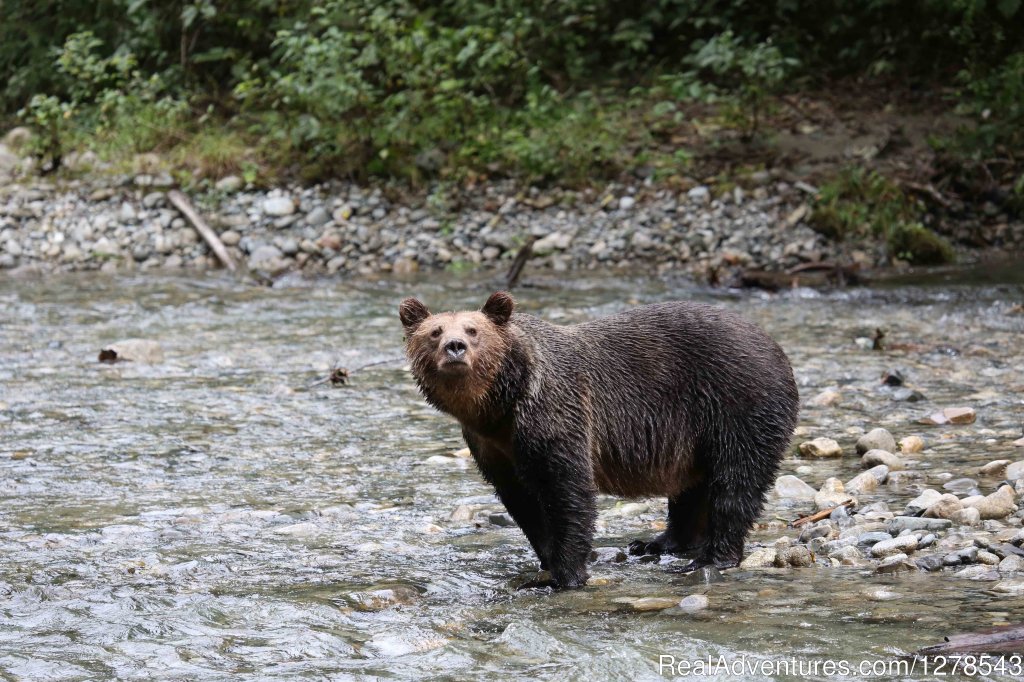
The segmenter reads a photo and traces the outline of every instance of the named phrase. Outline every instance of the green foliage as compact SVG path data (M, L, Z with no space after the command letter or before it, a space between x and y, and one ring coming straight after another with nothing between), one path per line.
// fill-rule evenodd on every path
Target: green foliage
M955 254L947 241L922 225L919 220L921 208L903 193L898 186L880 174L859 169L851 169L843 172L834 180L824 185L816 196L810 219L811 225L823 234L837 240L880 237L885 240L890 256L915 264L930 265L952 262Z
M749 139L757 133L760 122L770 101L770 96L778 93L786 79L799 63L796 59L786 56L768 40L750 47L744 46L731 30L726 30L700 45L689 61L699 70L697 74L690 74L688 78L691 83L700 81L697 77L702 71L710 74L712 83L717 84L719 93L724 89L725 113L727 120L742 131L744 137Z

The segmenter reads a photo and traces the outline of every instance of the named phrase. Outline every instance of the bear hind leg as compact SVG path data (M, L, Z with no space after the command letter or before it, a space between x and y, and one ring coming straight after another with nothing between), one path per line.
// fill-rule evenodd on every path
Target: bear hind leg
M696 559L681 569L684 573L711 566L722 569L738 566L743 557L744 542L749 531L760 514L763 507L763 491L758 487L746 487L718 482L709 486L709 494L707 536Z
M709 512L708 507L708 488L701 484L683 492L668 501L667 529L649 541L635 540L629 544L629 553L633 555L654 555L680 553L699 548L704 544Z

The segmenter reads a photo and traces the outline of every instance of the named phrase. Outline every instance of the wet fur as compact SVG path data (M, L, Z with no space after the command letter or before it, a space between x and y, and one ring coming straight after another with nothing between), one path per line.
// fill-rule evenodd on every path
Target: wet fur
M584 585L596 514L597 492L629 497L663 495L669 498L668 529L652 541L632 543L633 553L656 553L698 549L692 568L705 565L732 566L741 560L745 537L760 512L795 427L798 409L797 390L786 354L762 330L727 311L700 303L670 302L639 307L619 314L578 325L556 326L529 315L513 314L511 298L499 292L490 298L482 311L430 315L423 303L408 298L400 308L413 374L428 403L460 420L467 443L484 477L489 481L560 587ZM470 370L456 378L439 370L443 346L429 335L439 325L452 335L471 325L478 333Z

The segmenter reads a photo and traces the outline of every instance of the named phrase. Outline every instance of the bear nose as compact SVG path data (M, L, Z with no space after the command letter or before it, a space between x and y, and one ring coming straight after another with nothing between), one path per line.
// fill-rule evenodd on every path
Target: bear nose
M444 349L450 358L459 359L464 355L467 349L466 343L460 339L453 339L444 344Z

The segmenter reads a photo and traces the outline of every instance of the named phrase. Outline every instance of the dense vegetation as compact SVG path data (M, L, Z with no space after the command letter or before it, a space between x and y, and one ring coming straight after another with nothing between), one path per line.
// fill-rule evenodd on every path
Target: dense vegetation
M644 167L664 176L685 171L693 151L670 140L693 103L710 106L717 123L741 140L757 139L779 93L827 87L836 82L897 83L907 92L940 92L974 123L955 138L935 141L960 159L1012 158L1024 140L1024 9L1021 0L657 0L644 3L607 0L343 0L5 0L0 5L0 116L28 121L41 133L35 141L41 158L57 159L66 149L89 147L107 159L155 150L198 177L234 172L269 181L284 174L307 179L344 175L398 177L416 182L428 177L512 176L527 180L577 183Z

